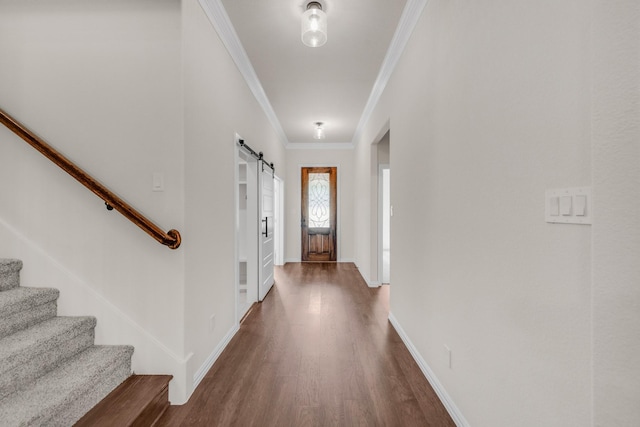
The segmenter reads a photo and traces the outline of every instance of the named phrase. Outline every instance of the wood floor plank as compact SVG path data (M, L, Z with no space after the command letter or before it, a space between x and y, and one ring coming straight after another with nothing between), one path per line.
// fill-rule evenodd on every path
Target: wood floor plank
M298 263L276 268L276 284L263 303L257 305L242 323L237 333L185 405L169 407L158 426L455 426L453 422L387 318L389 309L389 286L369 289L355 266L349 263Z
M299 426L320 427L328 424L322 424L320 414L320 407L314 406L298 406L296 409L296 416L293 425Z

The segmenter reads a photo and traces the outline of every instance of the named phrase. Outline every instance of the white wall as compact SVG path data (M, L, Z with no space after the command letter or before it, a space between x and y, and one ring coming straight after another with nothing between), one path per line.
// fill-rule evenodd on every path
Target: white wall
M310 166L337 166L338 182L338 248L339 262L353 262L355 257L354 250L354 225L353 208L355 201L353 182L353 150L287 149L286 154L286 167L287 181L285 185L285 262L299 262L301 258L301 167Z
M45 2L2 1L0 7L0 107L6 110L162 227L184 230L180 7L178 1L87 1L57 0ZM59 313L98 315L97 343L135 344L133 367L138 372L168 372L180 379L183 366L183 250L173 251L159 244L115 211L108 212L101 201L5 128L0 126L0 219L0 256L24 258L23 284L30 286L53 286L61 289ZM152 193L152 173L164 172L166 191ZM180 385L173 389L182 392Z
M235 312L236 306L234 253L235 229L234 169L235 137L236 132L256 151L262 151L269 162L274 162L278 175L286 181L284 148L199 4L196 0L185 0L183 5L184 49L185 137L185 201L186 227L184 248L186 277L185 283L185 348L193 355L189 362L189 378L202 376L220 349L220 344L226 342L237 327ZM210 330L210 318L215 314L215 326Z
M594 48L592 134L593 178L593 190L596 206L593 230L593 342L594 426L640 426L640 340L640 229L640 122L640 3L634 0L611 1L593 1L593 34Z
M371 147L388 121L391 132L392 195L393 287L390 311L458 409L458 416L473 426L585 426L591 423L591 226L551 225L544 222L545 189L591 185L591 45L590 41L591 9L581 1L502 2L498 1L469 2L431 0L426 7L387 88L358 145L356 157L356 191L363 194L371 185ZM358 265L370 268L373 262L367 258L370 201L357 202L355 216L361 220L356 233ZM452 368L448 367L444 346L452 349Z

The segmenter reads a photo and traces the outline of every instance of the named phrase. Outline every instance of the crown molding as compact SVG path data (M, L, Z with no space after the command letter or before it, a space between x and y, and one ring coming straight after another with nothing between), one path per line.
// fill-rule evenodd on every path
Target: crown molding
M353 144L349 142L345 143L317 143L289 143L286 145L286 149L290 150L300 149L331 150L350 150L356 148Z
M220 0L199 0L200 4L239 70L257 101L260 105L280 140L286 148L289 143L285 133L274 111L251 63L248 56L241 43L226 11Z
M407 0L399 23L358 124L351 143L290 143L277 117L250 61L220 0L199 0L200 4L255 97L274 129L282 144L288 149L352 149L357 145L362 136L363 131L383 93L386 86L396 66L428 0Z
M389 80L399 60L428 0L408 0L404 9L397 28L379 72L353 137L352 145L357 145L362 136L364 129L380 99Z

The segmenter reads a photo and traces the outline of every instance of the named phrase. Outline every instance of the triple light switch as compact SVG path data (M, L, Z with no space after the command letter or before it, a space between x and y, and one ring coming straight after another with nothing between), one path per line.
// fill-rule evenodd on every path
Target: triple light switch
M592 224L591 199L591 192L589 187L572 188L551 190L546 191L546 200L545 213L546 221L552 223Z

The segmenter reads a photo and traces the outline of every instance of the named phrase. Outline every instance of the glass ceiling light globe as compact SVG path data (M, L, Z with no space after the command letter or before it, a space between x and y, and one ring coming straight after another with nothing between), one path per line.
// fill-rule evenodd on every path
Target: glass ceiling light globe
M327 23L326 14L323 12L321 4L317 2L310 2L307 6L307 10L303 13L301 23L302 40L305 45L311 47L319 47L325 44L327 40Z
M313 137L314 139L319 140L325 139L325 135L323 127L324 124L321 122L317 122L313 124L315 125L315 127Z

